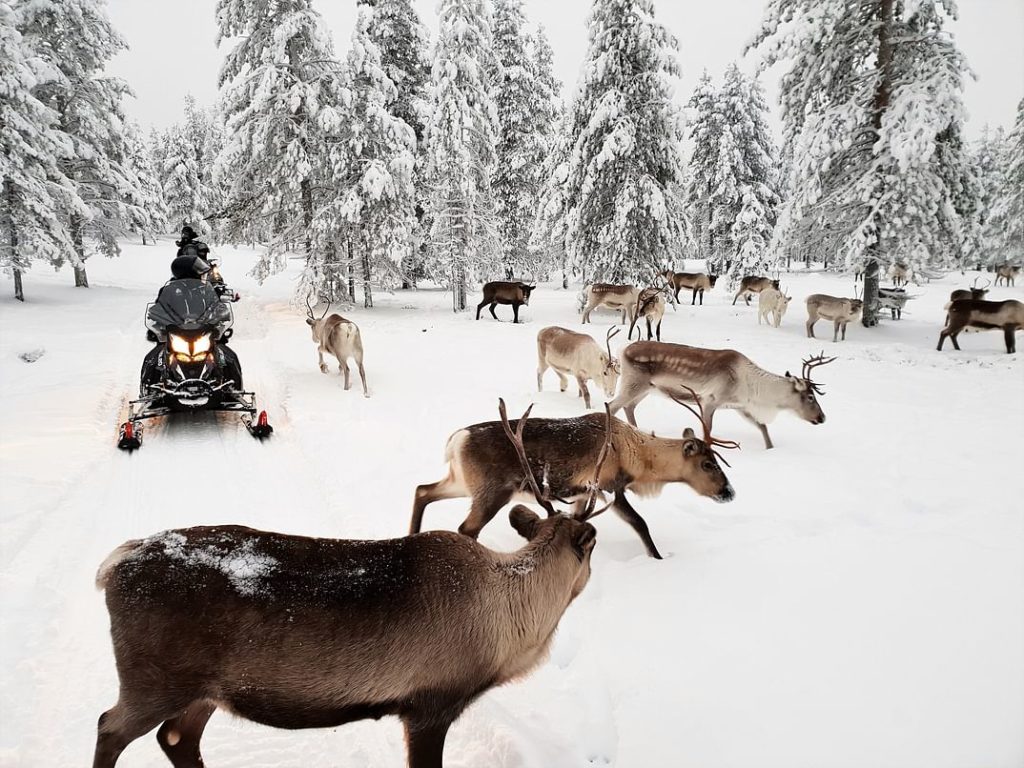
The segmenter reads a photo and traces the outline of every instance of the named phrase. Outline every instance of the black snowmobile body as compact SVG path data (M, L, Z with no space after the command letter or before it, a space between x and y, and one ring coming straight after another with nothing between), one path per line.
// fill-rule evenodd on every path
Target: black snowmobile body
M155 302L148 306L146 314L147 337L156 344L144 358L141 372L139 398L131 402L129 420L122 425L118 446L131 451L141 446L142 421L180 411L221 411L240 412L247 428L255 437L264 438L272 432L264 412L256 415L255 394L244 389L240 360L227 343L232 334L233 316L228 302L236 296L222 285L213 285L202 280L181 279L168 282L160 291Z

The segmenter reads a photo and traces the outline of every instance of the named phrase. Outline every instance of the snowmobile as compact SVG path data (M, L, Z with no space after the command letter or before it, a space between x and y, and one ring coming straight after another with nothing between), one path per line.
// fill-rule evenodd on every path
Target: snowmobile
M129 418L120 427L118 447L130 451L141 448L144 421L176 412L215 411L239 412L248 432L258 439L266 438L273 432L264 410L257 413L254 393L244 389L240 364L237 355L227 344L233 333L233 315L229 304L239 298L218 276L213 280L173 279L162 287L155 301L146 306L147 338L156 344L144 359L141 372L139 397L129 403Z

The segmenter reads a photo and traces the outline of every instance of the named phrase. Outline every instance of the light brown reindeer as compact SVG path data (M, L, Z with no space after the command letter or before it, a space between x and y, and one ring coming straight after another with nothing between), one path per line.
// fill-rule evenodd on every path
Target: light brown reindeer
M586 302L583 312L582 320L584 324L589 322L591 312L596 308L603 306L620 311L621 315L620 323L625 324L631 311L636 304L639 290L635 285L617 285L601 283L596 283L589 286L586 290Z
M906 285L913 274L911 267L905 264L894 263L890 270L890 274L893 280L893 285L897 287Z
M656 496L667 483L683 483L718 502L732 501L734 492L719 464L713 447L718 444L707 430L703 441L688 428L681 439L667 439L645 434L609 415L594 413L569 419L528 419L530 408L514 426L523 446L521 450L502 437L512 432L501 404L502 421L476 424L457 431L449 439L445 451L450 470L444 480L417 486L409 532L419 532L425 508L436 500L472 497L470 513L458 531L473 539L505 504L524 495L525 488L544 488L543 494L533 492L535 497L576 503L577 515L590 516L596 494L612 494L609 507L634 529L651 557L661 558L647 525L625 496L627 490L645 496Z
M996 276L995 285L998 286L1002 283L1008 286L1015 286L1015 281L1016 277L1020 272L1021 266L1012 266L1008 264L1004 264L996 267Z
M465 709L488 689L522 677L542 663L562 614L588 583L596 531L590 523L560 515L543 520L519 504L510 511L510 522L529 543L513 554L497 553L466 537L445 530L385 541L352 541L301 537L236 526L195 527L170 531L120 545L99 568L96 585L105 592L120 688L117 703L100 717L93 768L113 768L126 745L158 726L157 742L175 768L203 768L200 741L211 714L219 708L254 722L285 729L332 728L357 720L395 715L404 722L409 768L442 768L446 731Z
M591 380L599 383L609 399L614 396L620 372L619 362L613 356L610 347L610 340L619 333L619 329L609 328L605 339L607 352L603 351L591 336L558 327L546 327L539 332L537 338L538 361L537 376L538 392L543 391L543 376L549 367L555 370L560 382L560 391L566 392L569 375L577 380L579 396L583 398L587 409L591 408L591 398L587 382Z
M677 401L692 399L690 392L695 391L702 401L709 427L717 409L734 409L759 428L767 449L774 447L766 427L780 411L788 410L812 424L823 424L826 418L815 396L823 393L821 387L810 378L814 367L832 362L835 358L825 359L823 355L804 360L802 375L796 378L787 371L784 376L775 375L759 367L748 358L735 350L714 350L675 344L647 341L630 344L620 354L623 368L618 397L609 405L613 414L624 408L629 423L636 426L635 407L655 390Z
M760 325L763 318L766 323L770 323L776 328L780 327L781 321L787 310L792 297L787 295L780 289L768 288L759 292L758 305L758 324Z
M660 342L660 330L666 307L666 300L662 289L655 286L649 286L639 293L633 314L627 338L631 340L633 330L641 316L646 320L647 339L651 339L655 335L652 331L652 325L656 332L656 337ZM638 328L638 339L641 331Z
M668 268L662 274L673 291L675 300L678 304L680 290L685 289L692 290L691 305L695 305L699 294L701 307L703 304L703 298L705 290L711 290L715 287L718 277L717 275L701 273L678 273Z
M319 369L323 374L328 373L328 367L324 359L324 353L327 352L336 358L344 378L344 390L350 390L350 371L347 360L354 357L360 377L364 396L369 397L363 361L363 349L360 332L356 324L335 313L327 316L328 306L320 318L316 318L307 298L307 323L311 329L312 340L317 343Z
M738 298L742 296L745 300L745 304L749 306L751 296L768 288L779 289L779 279L775 279L761 276L746 276L742 278L740 286L734 297L732 304L735 305Z
M807 297L806 302L808 317L806 324L807 338L816 338L814 334L814 326L819 318L834 322L834 343L839 340L840 330L844 341L847 324L859 317L863 307L862 299L839 298L823 294L814 294Z

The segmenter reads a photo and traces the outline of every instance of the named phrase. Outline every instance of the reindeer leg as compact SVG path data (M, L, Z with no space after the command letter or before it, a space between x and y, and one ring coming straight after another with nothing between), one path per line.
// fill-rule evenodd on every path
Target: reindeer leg
M518 313L520 304L516 303L513 303L513 307L514 321L513 319L514 324L519 323Z
M629 503L625 496L623 491L616 491L611 508L629 525L633 528L643 542L649 556L658 559L663 559L652 539L646 522Z
M418 486L415 492L413 510L410 525L410 534L415 534L420 532L422 524L423 513L427 505L439 500L464 497L468 495L462 487L456 483L454 475L450 472L448 476L444 479L435 483Z
M560 392L565 392L568 386L568 379L562 372L557 369L555 369L557 375L559 379L560 387Z
M344 390L350 390L350 369L345 359L339 360L339 369L344 378Z
M765 424L760 422L746 411L740 411L740 414L746 419L758 427L765 442L766 449L773 449L773 444L767 428Z
M328 367L324 360L323 353L324 350L323 347L318 347L318 357L319 367L322 373L327 374L328 372Z
M134 706L124 704L120 698L115 706L101 715L98 722L98 731L94 757L93 768L114 768L119 756L129 744L154 728L174 712L180 711L181 707L167 707L140 703Z
M643 381L637 381L633 382L623 381L620 389L620 393L609 405L610 412L614 415L621 409L625 408L627 419L632 426L636 427L635 412L636 405L647 396L651 390L649 385Z
M485 486L474 494L470 512L466 519L459 527L459 533L474 539L478 537L481 530L513 496L513 491L505 486L489 487Z
M452 721L446 718L440 723L434 718L420 718L413 716L403 716L403 722L407 747L409 768L442 768L445 739Z
M481 309L489 302L485 299L479 303L477 307L476 316L476 320L480 320L480 315Z
M814 325L817 319L811 320L809 318L805 325L808 338L815 338L814 333Z
M841 325L840 321L834 321L834 336L833 341L835 344L838 340L840 325Z
M157 733L158 743L175 768L203 768L204 764L200 753L200 741L208 721L216 709L216 705L207 701L195 701L176 717L165 721Z
M656 334L657 338L657 341L661 342L660 341L661 320L659 320L657 324Z
M500 320L497 317L495 312L496 302L494 302L490 304L489 309L490 313L495 320Z
M1007 353L1015 353L1015 334L1016 326L1012 324L1004 325L1004 338L1007 350Z
M576 377L579 388L579 395L584 398L585 408L590 409L591 407L591 398L587 384L587 380L578 374Z
M651 340L653 336L651 321L649 315L646 319L647 335L647 340Z

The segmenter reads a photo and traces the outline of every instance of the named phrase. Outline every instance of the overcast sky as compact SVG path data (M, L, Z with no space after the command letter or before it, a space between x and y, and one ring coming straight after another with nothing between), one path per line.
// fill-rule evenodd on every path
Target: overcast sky
M138 96L127 104L128 113L144 127L165 128L179 119L185 94L192 93L203 105L212 105L217 94L216 80L225 51L216 49L215 0L107 0L112 21L131 47L111 63L112 72L125 78ZM976 136L984 124L1012 126L1017 102L1024 94L1024 0L959 0L960 18L951 28L978 79L967 83L964 99L970 116L968 135ZM675 94L678 102L685 103L705 68L717 79L734 59L749 73L757 67L754 55L742 59L743 47L761 20L763 0L655 0L656 16L679 40L679 59L683 73ZM543 23L554 50L556 73L565 83L564 96L570 99L586 49L585 22L592 0L523 0L530 25ZM315 4L334 33L339 57L347 51L355 13L355 0L316 0ZM433 35L436 31L436 0L414 0L416 8ZM776 72L764 78L771 106L777 113Z

